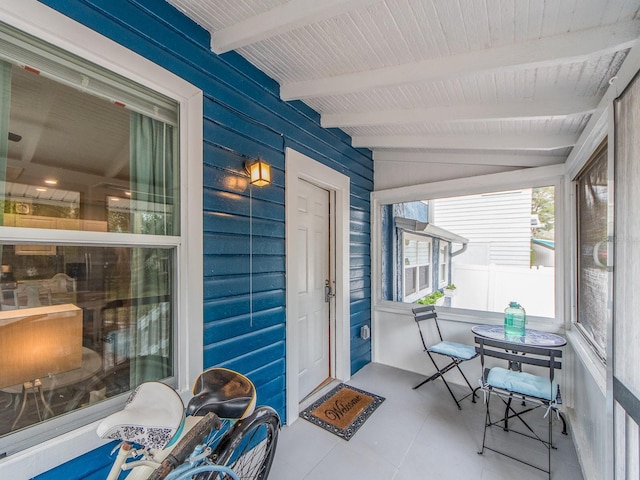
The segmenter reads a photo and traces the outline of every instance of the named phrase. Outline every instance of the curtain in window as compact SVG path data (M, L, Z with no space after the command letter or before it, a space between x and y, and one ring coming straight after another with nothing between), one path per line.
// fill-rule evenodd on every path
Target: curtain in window
M131 173L132 225L132 232L159 235L176 235L178 223L173 217L177 215L176 194L174 186L174 138L172 126L141 114L132 112L130 126Z
M132 111L130 124L131 186L131 217L132 232L155 235L173 235L178 222L174 222L175 207L173 126ZM171 364L170 359L171 311L169 301L161 301L167 293L168 251L156 248L134 248L132 252L131 301L145 306L132 309L132 345L138 357L131 365L130 382L132 387L144 381L170 376Z

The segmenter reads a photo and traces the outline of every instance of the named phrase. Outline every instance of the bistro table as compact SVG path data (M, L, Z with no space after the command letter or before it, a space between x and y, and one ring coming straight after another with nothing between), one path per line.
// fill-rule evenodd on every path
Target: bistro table
M475 325L471 329L475 335L486 338L503 342L505 350L510 350L515 353L519 351L517 346L532 346L539 347L556 348L564 346L567 342L565 338L556 334L539 330L526 328L524 336L512 335L506 335L503 325ZM521 366L520 362L514 362L510 361L508 369L516 371L521 371ZM567 434L566 420L563 413L558 410L558 414L563 424L562 434ZM509 409L511 402L510 398L505 413L505 429L508 429Z
M508 348L517 351L517 345L523 345L554 348L566 345L566 339L559 335L552 333L529 328L525 329L525 336L506 335L503 325L476 325L471 328L473 333L479 336L495 340L503 341L509 344Z

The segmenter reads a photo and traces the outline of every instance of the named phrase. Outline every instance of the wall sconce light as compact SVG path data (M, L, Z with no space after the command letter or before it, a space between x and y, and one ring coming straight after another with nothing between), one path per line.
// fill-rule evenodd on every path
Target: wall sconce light
M250 183L257 186L263 186L267 185L271 183L270 166L260 157L255 161L249 161L245 162L244 166L246 171L249 175L250 179Z

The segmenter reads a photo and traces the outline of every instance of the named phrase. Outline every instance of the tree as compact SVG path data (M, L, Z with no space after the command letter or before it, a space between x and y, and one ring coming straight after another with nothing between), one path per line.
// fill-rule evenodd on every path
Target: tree
M537 216L541 226L534 229L533 236L534 238L554 240L554 221L555 217L554 202L554 187L549 186L545 187L534 188L532 192L532 214Z

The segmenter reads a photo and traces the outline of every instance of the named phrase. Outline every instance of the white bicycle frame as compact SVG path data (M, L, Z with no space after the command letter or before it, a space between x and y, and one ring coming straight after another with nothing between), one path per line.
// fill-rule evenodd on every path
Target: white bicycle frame
M118 452L106 480L117 480L123 470L131 470L131 473L127 476L127 480L146 480L154 470L160 466L162 461L168 456L176 442L171 447L156 451L151 455L149 450L140 451L134 450L130 442L122 442L118 448ZM206 472L219 472L227 475L234 480L239 480L236 474L226 466L202 463L211 453L211 447L199 444L184 462L167 475L166 480L181 480L190 479L193 475ZM185 425L181 437L185 434L198 422L201 417L188 416L185 420ZM144 458L126 463L127 458L131 456L137 456L141 454ZM228 423L230 428L235 422L223 419L223 423ZM224 428L218 432L225 432Z

